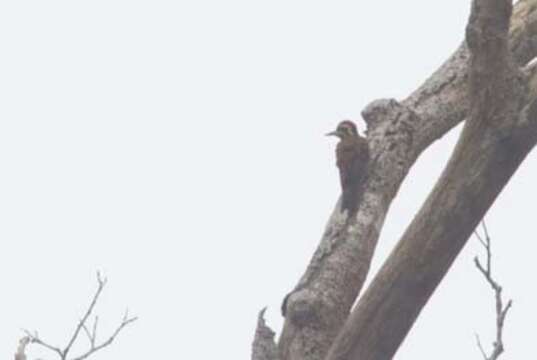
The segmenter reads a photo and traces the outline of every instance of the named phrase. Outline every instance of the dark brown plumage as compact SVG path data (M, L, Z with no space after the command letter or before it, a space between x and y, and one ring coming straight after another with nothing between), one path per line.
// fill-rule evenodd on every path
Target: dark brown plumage
M369 150L367 140L358 133L356 126L352 121L344 120L338 124L337 129L327 135L338 136L340 140L336 148L337 167L339 168L342 192L341 209L343 211L347 210L351 215L355 212L361 199L363 185L367 175L367 169L369 158Z

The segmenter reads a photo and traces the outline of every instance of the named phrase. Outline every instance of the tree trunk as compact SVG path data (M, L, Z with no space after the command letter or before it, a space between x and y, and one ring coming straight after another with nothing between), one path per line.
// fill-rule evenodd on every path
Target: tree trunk
M391 359L413 324L423 307L486 212L537 140L535 128L525 132L520 131L520 123L525 124L527 114L532 121L535 117L534 108L528 114L523 110L528 101L527 81L513 64L507 46L508 25L511 12L511 3L505 0L475 0L467 31L467 42L471 51L470 76L470 95L471 111L453 155L436 186L369 288L363 296L333 345L328 360L354 359L367 360Z
M370 104L362 113L369 127L367 136L372 157L372 163L362 202L356 215L347 221L346 214L335 210L330 219L320 244L300 282L288 298L286 321L278 344L282 360L314 360L329 359L391 359L426 302L481 218L535 142L533 94L529 97L526 77L534 79L532 67L526 76L516 68L537 55L537 0L521 1L516 5L509 30L510 2L503 0L475 0L468 29L468 48L464 43L447 62L405 101L378 100ZM386 213L408 171L420 154L432 143L465 118L469 117L453 156L437 185L351 316L349 312L364 283ZM470 50L472 54L470 72L468 66Z

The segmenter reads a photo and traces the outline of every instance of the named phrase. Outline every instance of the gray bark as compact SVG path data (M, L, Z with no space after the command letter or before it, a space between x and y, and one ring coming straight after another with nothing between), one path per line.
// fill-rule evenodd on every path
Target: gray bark
M318 247L305 273L288 299L286 321L278 344L282 360L308 359L323 360L331 347L329 359L390 359L418 314L420 306L413 307L412 302L424 304L464 243L485 211L532 146L534 140L526 130L534 124L522 115L532 113L532 106L527 106L525 78L511 62L522 65L537 55L537 0L524 0L516 5L509 30L510 52L507 46L507 21L502 21L502 42L494 36L495 44L503 51L487 57L491 50L470 25L469 37L477 41L469 43L472 50L472 68L468 71L469 51L465 43L425 83L401 103L391 99L373 101L362 113L368 125L368 140L373 160L361 205L353 219L347 222L346 215L334 210ZM454 155L434 191L373 283L349 319L349 312L363 286L387 211L409 169L423 150L468 116L470 117ZM479 20L475 7L470 24L486 32L496 28L497 24ZM503 0L488 1L495 4L508 4ZM476 53L476 49L484 50L480 58ZM472 91L468 85L468 77L472 78ZM438 268L430 268L433 259ZM488 57L495 58L491 63L487 62ZM446 249L451 242L454 249Z
M504 0L475 0L467 32L467 42L471 52L470 73L470 97L471 111L451 159L434 189L392 253L375 278L371 286L364 294L333 345L327 359L332 360L356 359L365 360L391 359L413 324L423 307L486 212L537 140L537 124L535 116L534 96L528 97L528 80L513 62L507 46L508 28L511 11L511 2ZM534 124L528 126L528 120Z
M252 359L261 360L279 360L278 349L274 340L275 334L266 324L264 319L264 315L266 308L262 309L258 316L258 320L256 332L252 348Z

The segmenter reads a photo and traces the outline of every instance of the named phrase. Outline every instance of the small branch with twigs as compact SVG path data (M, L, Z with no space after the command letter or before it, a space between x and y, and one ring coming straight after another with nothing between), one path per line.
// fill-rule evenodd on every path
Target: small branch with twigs
M138 319L137 317L130 317L127 310L124 315L120 324L112 334L104 342L98 342L97 337L97 331L99 319L96 315L90 330L88 325L88 321L93 312L95 307L104 288L107 283L107 279L101 277L101 273L97 272L97 277L98 287L87 310L84 315L78 323L74 331L67 344L63 349L52 345L42 340L37 332L32 333L27 330L23 330L26 336L21 339L18 351L15 356L15 360L25 360L26 356L24 352L27 344L37 344L57 354L60 360L84 360L96 352L110 345L124 328ZM80 355L68 358L73 345L78 339L81 332L84 332L89 341L90 345L89 349Z
M474 262L478 270L482 273L486 280L492 288L495 294L496 314L496 338L492 345L493 345L492 353L488 356L480 340L479 335L476 335L477 344L484 360L497 360L504 351L503 338L503 332L504 322L507 314L512 305L512 300L509 300L505 306L503 305L502 292L502 288L492 276L492 268L491 266L492 260L491 239L484 219L481 223L484 235L480 235L477 230L474 232L477 238L486 251L486 266L484 267L477 256L474 258Z

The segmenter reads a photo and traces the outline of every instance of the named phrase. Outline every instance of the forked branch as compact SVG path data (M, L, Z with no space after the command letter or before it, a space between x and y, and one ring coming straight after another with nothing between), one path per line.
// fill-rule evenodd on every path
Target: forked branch
M91 329L88 326L88 321L93 312L101 294L107 282L107 278L102 278L101 274L97 272L97 280L98 284L97 289L87 310L84 315L78 323L74 331L67 344L63 349L53 345L43 340L36 331L32 333L28 330L24 330L26 335L20 342L19 349L14 360L27 360L24 351L27 344L36 344L53 352L62 360L83 360L98 351L110 345L124 328L131 323L137 320L137 317L130 317L127 310L124 315L121 322L109 338L101 342L97 342L98 317L96 316ZM89 349L79 356L68 357L72 348L82 331L86 334L90 345Z

